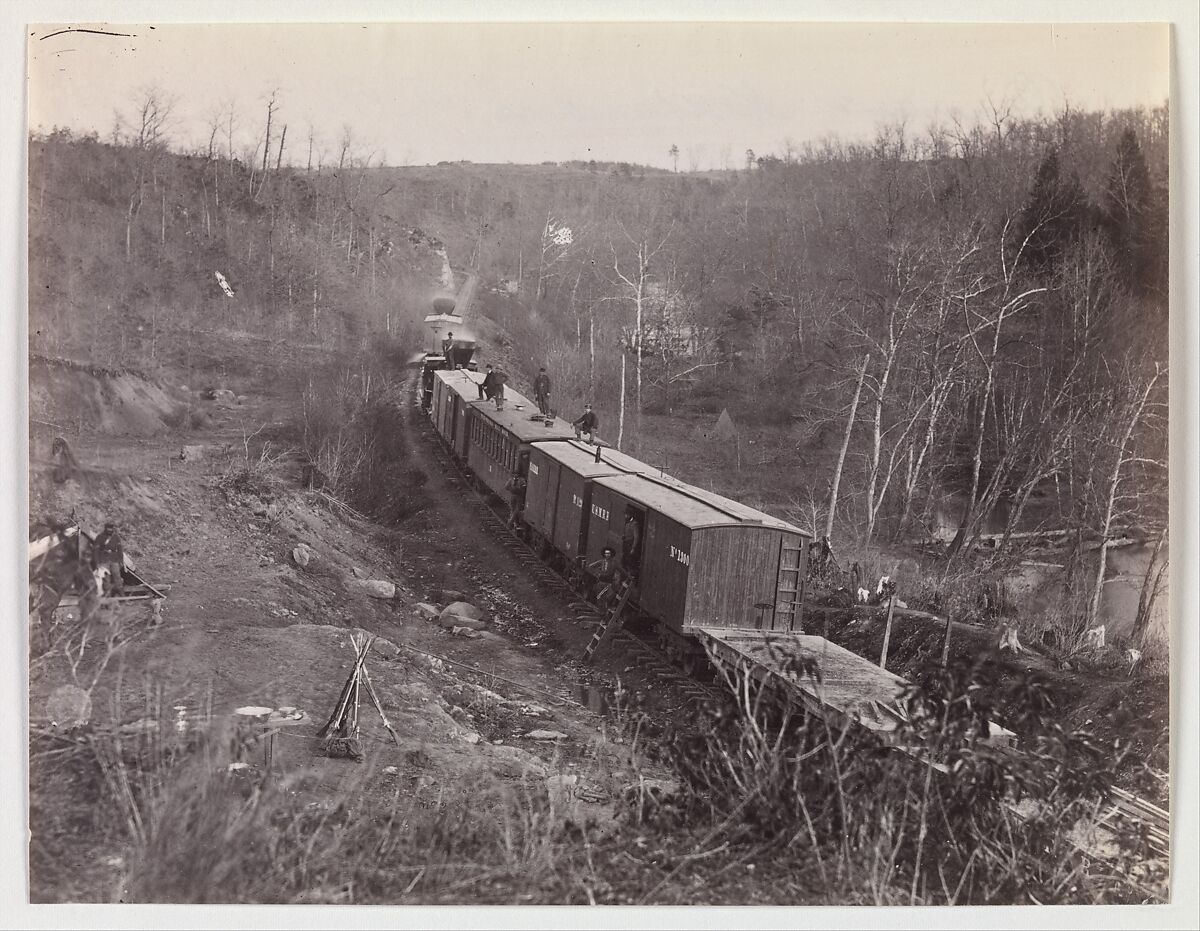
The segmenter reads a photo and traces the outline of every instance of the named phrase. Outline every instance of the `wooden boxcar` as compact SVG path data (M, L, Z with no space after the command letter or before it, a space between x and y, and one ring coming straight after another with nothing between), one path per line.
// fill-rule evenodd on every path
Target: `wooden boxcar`
M439 371L435 373L431 415L436 430L459 457L466 459L468 455L469 434L468 423L473 407L472 402L478 398L478 384L484 376L462 369L453 371Z
M549 423L537 416L537 407L519 393L507 388L504 410L497 411L492 402L476 400L469 402L471 412L469 419L466 460L471 471L491 490L502 496L508 494L505 487L518 467L521 454L531 452L533 443L538 441L565 440L574 436L573 428L563 420L555 418Z
M574 440L535 444L531 451L526 498L525 519L532 529L569 560L573 560L584 552L582 548L590 505L592 480L598 477L626 474L644 467L640 462L617 452Z
M598 559L603 546L612 546L625 560L630 556L626 523L630 516L639 528L640 543L632 569L639 575L638 602L641 609L681 634L701 625L725 628L793 629L797 621L809 536L794 526L756 510L671 479L640 473L593 478L586 534L586 559Z

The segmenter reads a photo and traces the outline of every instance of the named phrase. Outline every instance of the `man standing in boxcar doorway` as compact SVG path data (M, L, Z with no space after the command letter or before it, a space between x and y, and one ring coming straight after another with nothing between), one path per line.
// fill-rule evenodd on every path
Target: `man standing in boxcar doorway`
M612 547L605 546L602 551L601 559L593 561L587 568L596 576L595 594L594 599L601 609L607 610L612 601L620 575L620 570L615 558L615 552Z
M639 570L641 537L642 530L640 522L635 514L631 512L626 514L625 522L622 534L622 567L627 574L636 579Z

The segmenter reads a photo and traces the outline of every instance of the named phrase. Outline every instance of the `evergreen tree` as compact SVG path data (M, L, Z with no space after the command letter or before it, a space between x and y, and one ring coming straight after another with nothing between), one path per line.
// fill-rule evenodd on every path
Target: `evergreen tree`
M1123 283L1136 295L1146 295L1156 291L1166 292L1167 231L1164 199L1154 190L1147 165L1135 132L1128 128L1121 137L1105 191L1104 212L1105 227L1116 267Z
M1051 147L1039 166L1028 200L1020 216L1017 228L1018 242L1025 242L1025 257L1032 267L1043 273L1053 272L1067 247L1078 240L1086 226L1091 209L1076 173L1072 172L1066 180L1062 178L1057 150Z

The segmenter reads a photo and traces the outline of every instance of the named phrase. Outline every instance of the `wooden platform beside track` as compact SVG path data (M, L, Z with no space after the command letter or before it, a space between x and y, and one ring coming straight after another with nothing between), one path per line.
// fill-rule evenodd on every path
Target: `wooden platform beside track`
M840 723L857 723L886 738L906 720L900 699L909 686L904 679L819 636L762 630L701 627L695 629L718 668L735 683L739 675L746 675L796 701L811 711L830 713Z

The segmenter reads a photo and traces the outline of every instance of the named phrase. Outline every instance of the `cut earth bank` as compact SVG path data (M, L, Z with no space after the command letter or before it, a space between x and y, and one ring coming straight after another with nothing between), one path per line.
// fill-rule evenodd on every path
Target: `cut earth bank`
M382 529L318 492L301 490L296 462L257 456L243 441L259 427L287 417L286 409L247 383L242 406L205 405L190 388L175 399L205 410L199 429L127 413L116 421L122 430L69 435L81 471L64 485L50 482L49 449L55 430L35 427L31 442L31 518L74 515L86 530L115 519L141 575L169 592L156 625L148 608L109 609L75 673L57 653L31 665L29 714L34 737L31 774L32 894L35 901L103 901L127 897L129 837L98 819L76 776L40 766L38 735L53 731L63 686L88 686L105 653L104 630L116 622L137 635L102 670L91 692L91 726L120 734L209 717L218 728L241 706L300 709L301 725L280 728L274 740L273 771L286 777L299 805L334 807L348 790L378 799L382 811L399 791L435 805L448 786L545 784L561 818L602 823L613 818L614 802L666 775L642 756L624 725L583 702L618 685L654 717L667 718L687 700L655 686L616 649L589 668L575 662L590 633L571 617L563 597L540 590L519 563L482 530L458 477L441 472L428 448L413 455L426 470L428 506L398 529ZM367 669L398 739L394 742L364 695L361 711L363 764L323 756L314 735L331 713L355 660L351 638L357 631L377 635ZM483 620L444 623L429 609L462 600L479 608ZM183 445L205 450L198 461L179 461ZM381 589L370 582L393 583L394 598L380 599ZM51 422L60 412L32 410L31 417Z

